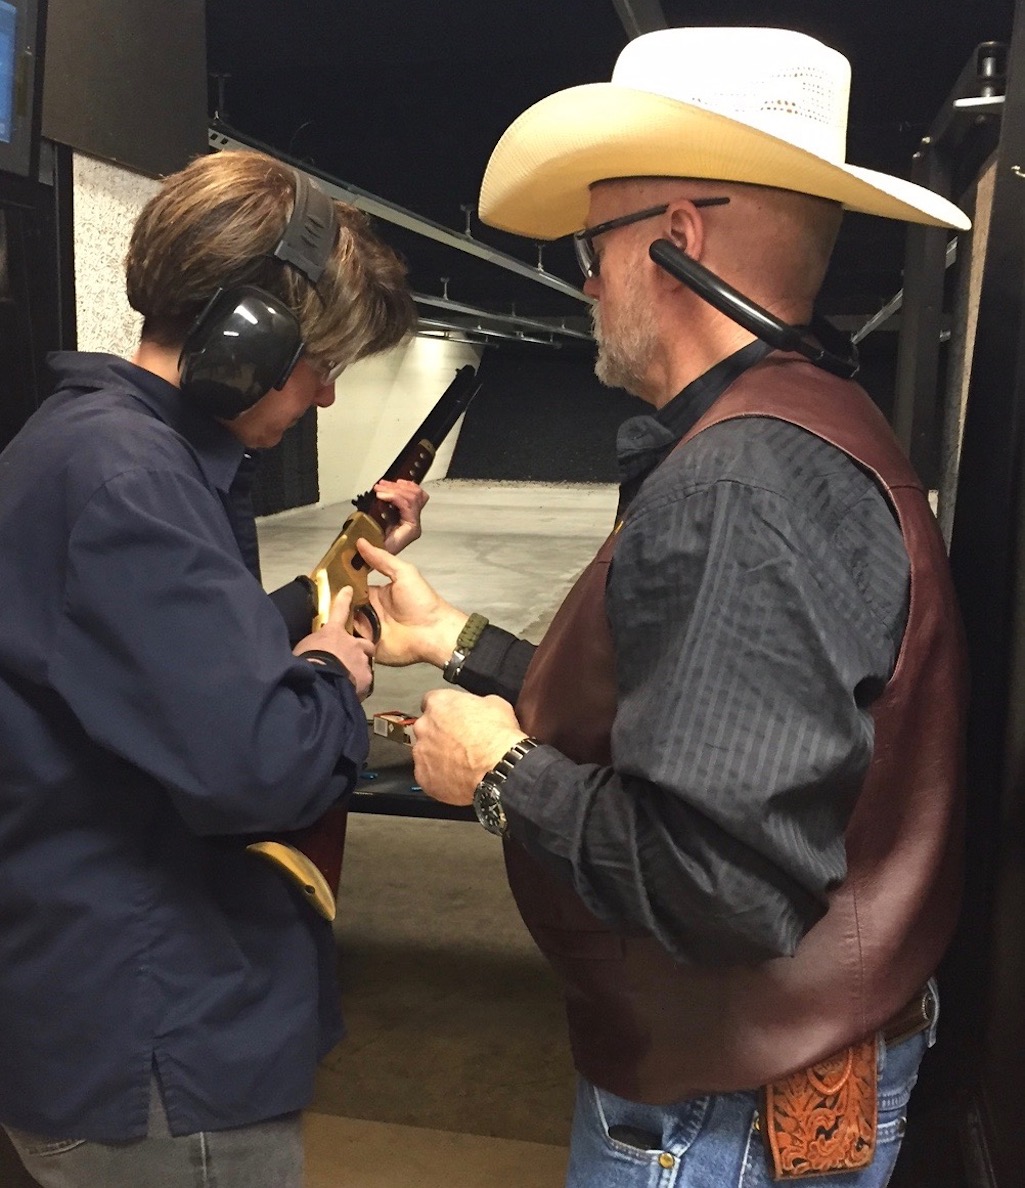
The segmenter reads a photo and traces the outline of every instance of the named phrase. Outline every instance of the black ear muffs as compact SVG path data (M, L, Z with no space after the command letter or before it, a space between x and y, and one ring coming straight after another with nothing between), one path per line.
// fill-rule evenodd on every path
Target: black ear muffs
M216 293L189 330L179 361L181 391L210 414L221 419L233 419L273 389L281 387L287 380L304 349L299 323L294 313L266 291L253 286L241 286Z
M304 349L301 328L294 312L266 290L248 284L219 289L195 320L186 337L179 360L179 377L182 394L191 402L217 418L233 419L287 380ZM331 197L305 174L295 170L296 194L291 216L272 256L300 272L314 287L318 283L331 257L339 230Z

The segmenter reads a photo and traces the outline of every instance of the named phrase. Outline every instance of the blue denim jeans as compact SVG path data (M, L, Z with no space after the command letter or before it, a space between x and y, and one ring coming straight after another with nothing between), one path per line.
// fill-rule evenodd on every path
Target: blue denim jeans
M178 1137L171 1136L155 1081L151 1089L148 1137L116 1143L44 1138L6 1126L7 1132L26 1169L43 1188L302 1188L303 1156L300 1114L296 1114L230 1130L202 1132Z
M663 1107L631 1103L581 1080L578 1087L571 1139L567 1188L775 1188L771 1167L756 1120L760 1102L757 1092L738 1092L691 1099ZM808 1178L810 1188L884 1188L891 1176L904 1131L906 1109L922 1057L935 1038L935 1019L931 1028L895 1045L879 1044L878 1116L876 1152L871 1166L862 1170Z

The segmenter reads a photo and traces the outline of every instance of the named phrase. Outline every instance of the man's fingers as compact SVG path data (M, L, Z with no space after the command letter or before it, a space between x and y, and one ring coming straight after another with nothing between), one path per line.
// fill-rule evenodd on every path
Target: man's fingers
M404 563L396 563L393 555L383 548L376 547L364 538L357 538L356 547L362 557L369 563L372 568L391 580L395 579L399 566Z

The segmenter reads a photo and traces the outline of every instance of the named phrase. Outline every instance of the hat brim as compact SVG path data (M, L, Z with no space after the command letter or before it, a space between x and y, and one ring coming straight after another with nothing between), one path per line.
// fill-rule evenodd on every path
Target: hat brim
M845 164L837 164L729 117L671 98L610 83L596 83L569 88L539 101L514 121L494 148L483 178L478 211L481 220L492 227L539 239L554 239L582 229L588 210L588 188L596 181L620 177L689 177L765 185L834 200L851 210L906 221L963 230L970 229L970 219L952 203L929 190L893 176Z

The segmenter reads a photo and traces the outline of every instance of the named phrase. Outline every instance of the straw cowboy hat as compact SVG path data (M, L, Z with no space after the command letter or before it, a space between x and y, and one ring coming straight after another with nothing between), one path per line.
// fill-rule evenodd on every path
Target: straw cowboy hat
M611 82L575 86L542 99L514 121L495 147L482 182L478 216L490 226L539 239L557 238L584 227L590 184L603 179L652 176L697 178L750 183L792 190L837 201L850 210L967 231L971 222L956 206L931 191L905 180L845 163L850 64L843 55L807 35L781 28L667 28L629 41L617 60Z

